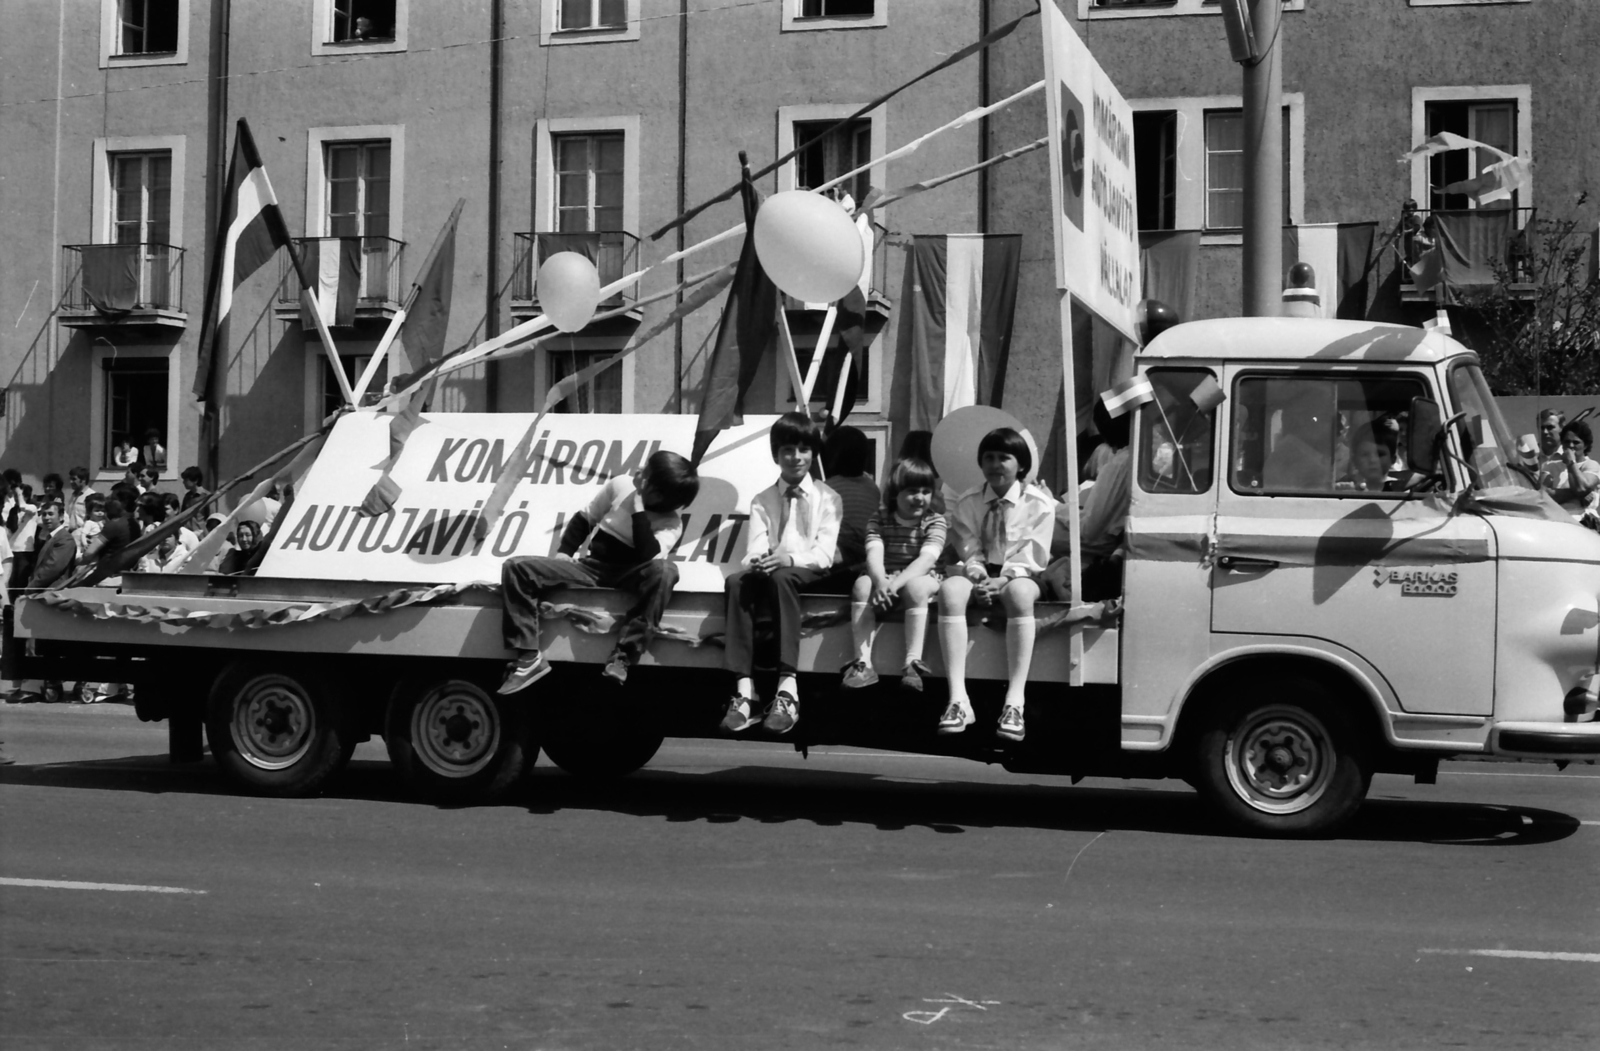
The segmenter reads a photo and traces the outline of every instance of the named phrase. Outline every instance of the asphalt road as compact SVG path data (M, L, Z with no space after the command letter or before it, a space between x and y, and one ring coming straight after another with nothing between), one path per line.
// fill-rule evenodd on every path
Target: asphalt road
M775 744L670 742L645 771L607 787L584 786L541 761L527 792L508 805L451 811L409 800L372 743L323 799L284 801L231 796L210 764L174 768L165 761L165 726L139 724L126 706L11 705L0 708L0 734L18 765L0 769L0 1044L8 1048L873 1048L1600 1048L1600 769L1449 763L1434 787L1382 776L1353 828L1337 840L1277 843L1218 834L1183 785L1020 777L966 762L835 750L801 756Z

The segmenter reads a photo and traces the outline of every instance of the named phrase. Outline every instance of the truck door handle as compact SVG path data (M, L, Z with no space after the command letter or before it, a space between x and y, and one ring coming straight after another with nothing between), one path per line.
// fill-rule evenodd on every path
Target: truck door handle
M1236 571L1248 571L1272 569L1279 567L1279 561L1270 559L1236 556L1223 556L1218 559L1219 566L1225 570Z

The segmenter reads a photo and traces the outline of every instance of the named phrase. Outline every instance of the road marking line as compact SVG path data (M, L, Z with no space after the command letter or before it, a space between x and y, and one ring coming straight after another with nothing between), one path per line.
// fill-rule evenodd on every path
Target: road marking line
M1440 776L1490 776L1513 777L1536 777L1559 778L1564 780L1577 779L1600 779L1600 774L1590 774L1555 772L1481 771L1457 770L1442 770Z
M208 891L177 887L52 880L43 880L0 877L0 885L10 886L76 890L93 890L115 892L140 892L164 894L191 894L204 895Z
M1566 962L1579 962L1600 963L1600 953L1547 952L1539 951L1496 949L1441 949L1425 948L1418 951L1427 954L1480 956L1520 959L1548 960Z

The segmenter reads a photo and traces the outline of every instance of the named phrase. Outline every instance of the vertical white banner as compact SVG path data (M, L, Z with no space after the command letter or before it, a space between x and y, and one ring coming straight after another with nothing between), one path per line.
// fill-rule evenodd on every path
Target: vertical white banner
M1054 0L1043 0L1042 16L1057 288L1068 291L1090 310L1137 342L1135 312L1141 293L1132 109L1080 39Z

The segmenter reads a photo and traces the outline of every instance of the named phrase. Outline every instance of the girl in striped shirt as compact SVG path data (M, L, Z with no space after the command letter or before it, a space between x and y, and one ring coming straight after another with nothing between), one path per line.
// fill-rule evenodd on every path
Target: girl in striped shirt
M843 687L861 688L879 681L871 657L878 627L877 613L903 608L905 612L905 659L901 680L902 688L920 692L929 669L922 661L930 599L939 591L940 578L935 568L947 542L945 516L933 509L938 483L934 469L922 459L902 458L892 467L882 503L869 521L866 533L866 573L857 578L852 593L852 630L857 658L844 669Z

